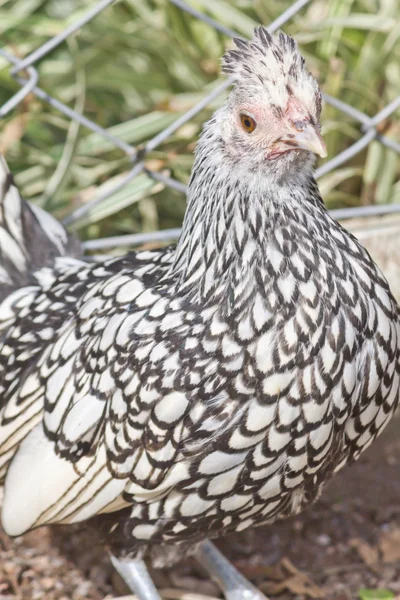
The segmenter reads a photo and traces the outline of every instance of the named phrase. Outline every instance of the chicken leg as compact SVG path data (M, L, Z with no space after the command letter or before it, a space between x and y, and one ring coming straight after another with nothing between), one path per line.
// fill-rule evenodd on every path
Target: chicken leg
M195 555L197 559L221 590L227 600L267 600L267 598L236 569L210 541L206 540L200 544Z
M141 600L162 600L151 578L144 561L140 559L118 559L112 554L110 558L114 567L132 592Z
M197 559L222 591L227 600L267 600L265 596L238 572L237 570L210 541L206 540L199 545L195 555ZM139 600L161 600L158 592L151 578L143 560L139 559L119 559L111 554L111 561L114 567L124 580L132 592L136 594Z

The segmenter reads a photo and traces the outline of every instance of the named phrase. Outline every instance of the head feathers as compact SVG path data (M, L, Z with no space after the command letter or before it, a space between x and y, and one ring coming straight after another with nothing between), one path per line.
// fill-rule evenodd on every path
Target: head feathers
M294 39L280 31L273 35L265 28L260 26L255 28L252 41L235 38L236 49L226 51L222 59L222 71L231 77L239 91L253 97L262 93L266 93L272 103L276 106L284 107L289 97L293 94L300 97L304 96L307 101L316 103L316 111L319 115L321 104L319 87L316 81L307 70L304 59L301 55Z
M268 80L279 75L289 75L296 78L305 70L305 62L298 49L296 42L289 36L279 31L274 37L265 27L255 27L253 40L249 41L237 38L233 38L238 50L227 50L222 59L222 68L223 72L232 76L235 80L248 79L250 74L263 83L264 78Z

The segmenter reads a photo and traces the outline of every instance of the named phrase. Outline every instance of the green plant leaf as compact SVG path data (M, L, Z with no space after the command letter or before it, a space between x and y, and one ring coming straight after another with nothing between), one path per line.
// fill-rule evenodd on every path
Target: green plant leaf
M361 600L393 600L395 594L389 590L385 589L374 589L362 588L358 591L358 595Z

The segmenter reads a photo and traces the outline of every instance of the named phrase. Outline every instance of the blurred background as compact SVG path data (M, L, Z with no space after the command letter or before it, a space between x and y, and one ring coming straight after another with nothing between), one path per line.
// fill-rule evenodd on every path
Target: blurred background
M210 26L184 12L166 0L123 0L108 8L36 64L41 88L130 144L140 145L162 130L217 86L219 75L219 59L230 40ZM325 92L372 116L400 94L400 3L396 0L313 0L284 26L285 31L295 36L310 68ZM34 96L30 95L1 122L1 146L24 196L61 218L118 182L131 166L127 156L100 135L90 132ZM181 224L185 208L185 194L169 189L142 174L74 225L83 239L175 227ZM400 202L400 156L374 140L364 151L320 179L319 185L329 208ZM2 46L16 57L23 57L76 21L97 3L84 0L0 0L0 27ZM191 5L244 37L251 36L255 24L268 24L293 3L286 0L192 0ZM224 93L146 157L146 166L186 183L192 163L194 146L202 123L224 99ZM361 137L360 124L330 105L325 105L322 121L330 159ZM8 62L0 58L0 106L20 88L10 75ZM380 132L395 140L400 140L400 122L398 110L378 126Z

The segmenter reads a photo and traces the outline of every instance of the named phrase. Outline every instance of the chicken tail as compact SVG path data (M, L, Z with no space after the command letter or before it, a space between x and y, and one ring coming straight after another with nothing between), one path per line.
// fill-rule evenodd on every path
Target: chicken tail
M51 266L58 256L77 256L81 254L78 241L67 233L63 226L46 212L38 207L32 205L22 199L4 158L0 153L0 302L13 291L31 283L33 273L42 267Z

